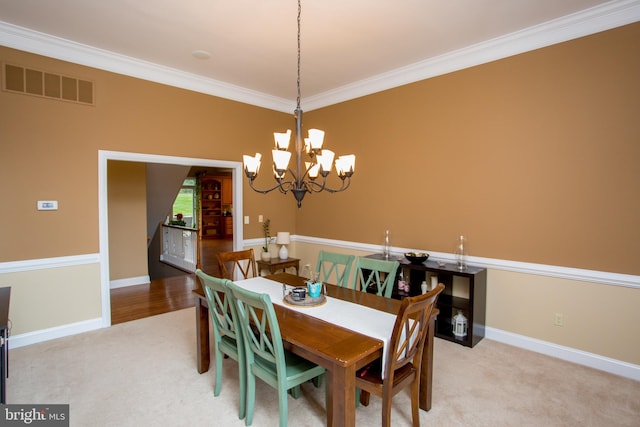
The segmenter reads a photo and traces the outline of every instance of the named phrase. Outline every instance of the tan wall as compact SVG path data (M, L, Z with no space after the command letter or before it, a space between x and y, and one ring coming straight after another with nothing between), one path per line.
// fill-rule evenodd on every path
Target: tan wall
M356 173L347 193L308 196L300 212L297 234L382 244L384 229L391 229L392 245L451 253L457 234L468 236L470 255L640 275L640 166L640 99L640 56L638 52L640 24L636 24L401 87L307 113L305 126L324 128L327 142L337 153L356 153Z
M97 321L100 325L101 317L100 268L98 263L17 272L5 274L0 274L0 287L11 286L10 307L11 335L15 337L22 334L45 330L58 327L66 327L72 324L85 321Z
M241 161L243 152L262 151L266 155L273 141L272 131L294 126L290 115L218 98L0 47L0 60L28 67L94 81L96 106L89 106L0 91L1 141L0 182L17 184L0 186L0 198L12 201L12 227L7 228L4 238L13 244L0 246L0 262L63 256L98 252L98 150L108 150L221 160ZM269 216L274 224L294 224L296 211L290 204L282 205L278 194L264 196L250 191L246 184L244 210L254 220L245 230L245 237L258 237L261 229L255 220L260 213ZM36 212L36 200L59 200L60 208L57 212Z
M492 269L488 271L487 306L487 325L502 330L541 340L640 365L640 341L632 338L636 325L640 324L640 311L636 310L640 302L640 293L638 289L503 271ZM554 326L554 313L562 313L564 326Z
M146 176L146 168L144 163L116 161L108 161L108 211L109 233L109 272L110 280L115 280L139 277L148 275L147 249Z
M273 129L285 129L294 125L290 115L64 62L7 48L0 46L0 61L93 81L95 85L95 107L0 91L0 199L11 202L11 227L4 227L3 242L0 246L0 262L24 261L99 253L98 205L98 150L108 150L196 158L240 161L243 152L266 151L271 146ZM55 268L0 275L0 285L13 287L10 312L15 334L38 331L51 327L97 319L102 316L100 299L101 279L99 268L94 265L90 273L78 275L75 268ZM245 183L244 212L252 217L252 224L245 226L244 235L248 238L262 235L256 216L261 213L272 219L272 225L292 230L295 226L295 206L282 203L278 194L263 196L250 191ZM36 212L36 200L59 200L59 211ZM130 225L113 222L108 225L113 236L123 236L131 229ZM116 278L146 270L146 258L144 264L132 266L125 259L121 264L136 271L113 272ZM146 227L134 230L146 239ZM134 249L136 258L141 260L139 249ZM46 294L38 293L45 283ZM40 295L56 296L47 299Z
M259 195L244 184L244 214L251 216L251 224L243 227L245 239L261 237L258 213L272 220L272 231L381 245L384 229L391 229L392 246L451 252L456 234L468 235L471 255L640 275L640 228L636 222L640 215L640 129L636 123L640 113L640 58L637 54L640 24L636 24L306 113L305 128L318 127L327 131L326 144L339 154L354 152L358 157L353 185L346 193L308 195L299 211L291 195ZM292 116L0 47L0 60L95 81L97 106L91 107L0 91L0 183L0 199L12 201L11 227L5 227L0 262L98 253L98 149L238 161L243 153L262 152L267 160L273 131L293 126ZM615 337L596 344L588 343L587 332L570 330L574 321L596 315L589 309L602 299L608 309L618 297L631 302L638 293L607 286L573 282L566 287L554 280L496 274L489 272L489 311L486 316L492 326L638 363L637 347ZM73 268L0 275L0 285L20 283L21 291L12 296L11 316L16 331L25 332L99 317L99 272L77 276ZM507 316L539 288L549 295L540 301L542 312L528 314L515 328ZM547 316L557 300L564 301L569 322L565 334L549 328ZM35 201L59 199L60 209L54 212L36 212ZM43 299L37 293L44 280L55 299ZM257 186L271 185L266 161ZM599 338L610 330L590 322ZM30 312L45 313L31 322ZM639 324L635 314L629 321Z
M640 303L640 293L638 289L506 271L488 268L486 306L486 326L500 330L634 364L640 365L640 341L631 339L635 325L640 324L640 312L636 308ZM366 255L370 252L295 241L290 247L290 256L301 259L301 271L306 263L315 268L318 252L323 249L334 252L352 254L358 256ZM555 313L562 313L565 326L555 326ZM352 268L352 277L356 262Z

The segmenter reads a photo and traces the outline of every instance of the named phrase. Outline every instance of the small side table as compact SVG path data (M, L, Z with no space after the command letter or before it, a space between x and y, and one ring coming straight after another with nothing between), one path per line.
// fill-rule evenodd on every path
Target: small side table
M268 261L261 260L256 260L258 267L258 274L263 270L268 270L272 274L276 273L279 269L285 272L287 267L294 267L296 270L296 275L299 275L300 260L295 258L290 258L283 260L277 257L273 257Z

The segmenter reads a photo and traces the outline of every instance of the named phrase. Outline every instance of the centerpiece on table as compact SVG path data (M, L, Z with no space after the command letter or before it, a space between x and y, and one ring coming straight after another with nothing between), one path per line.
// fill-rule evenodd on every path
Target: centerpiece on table
M309 296L312 298L319 298L322 288L323 284L319 279L319 272L312 272L310 279L306 282Z

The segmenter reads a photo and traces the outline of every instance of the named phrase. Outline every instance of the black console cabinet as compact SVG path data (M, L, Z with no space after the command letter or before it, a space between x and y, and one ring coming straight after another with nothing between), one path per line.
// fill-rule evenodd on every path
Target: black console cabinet
M424 280L431 289L431 277L437 276L437 283L443 283L445 288L438 298L437 306L439 314L436 320L435 336L470 347L474 346L485 336L486 288L486 269L472 266L468 266L460 271L455 263L446 263L443 267L434 261L427 261L420 264L411 264L403 257L399 260L400 264L398 276L402 273L404 280L409 282L410 286L409 292L399 291L397 285L394 289L392 297L400 299L409 296L419 295L421 291L421 285ZM454 337L452 330L452 320L459 310L468 320L468 332L465 338ZM384 259L382 254L368 255L369 258Z

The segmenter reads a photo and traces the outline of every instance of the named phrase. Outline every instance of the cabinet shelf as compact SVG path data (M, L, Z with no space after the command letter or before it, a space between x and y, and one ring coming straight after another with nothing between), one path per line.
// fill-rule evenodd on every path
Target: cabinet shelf
M438 306L443 308L445 307L449 307L455 310L461 310L465 312L468 312L471 305L471 300L467 298L457 297L444 294L440 294L438 301Z
M201 238L222 238L229 234L226 228L226 221L223 214L227 211L231 202L231 178L223 176L213 176L205 174L199 177L200 181L200 210Z
M222 223L221 219L222 215L222 181L220 177L204 175L200 177L200 211L201 233L201 238L218 238L222 237Z
M485 336L486 286L486 269L469 265L463 270L459 270L456 265L451 263L441 266L434 261L427 261L420 264L413 264L404 259L399 260L400 266L396 283L402 273L410 286L409 292L399 292L395 286L392 297L400 299L409 296L419 295L421 291L421 283L425 280L430 287L432 276L437 276L438 282L443 284L445 288L438 298L437 306L439 313L436 319L435 336L470 347L474 346ZM468 322L468 334L463 338L455 337L452 332L452 319L460 310ZM382 254L368 255L369 258L384 259Z

